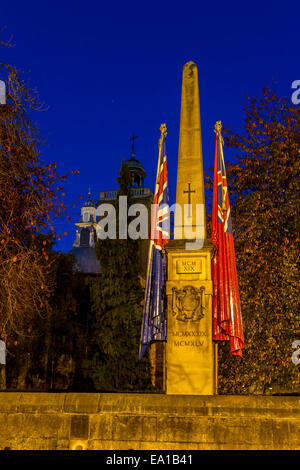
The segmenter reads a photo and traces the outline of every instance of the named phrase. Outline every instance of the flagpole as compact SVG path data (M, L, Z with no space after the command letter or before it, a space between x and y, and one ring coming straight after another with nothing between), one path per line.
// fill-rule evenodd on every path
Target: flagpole
M161 160L162 146L163 136L167 136L166 128L166 124L164 123L165 124L161 124L160 128L161 134L159 140L159 153L157 165L157 170L155 183L154 194L154 198L157 191L157 184L160 168ZM154 240L152 239L153 219L153 215L152 213L150 232L150 240L148 252L147 271L147 273L145 287L144 305L145 305L147 292L147 288L149 280L150 270L151 256L152 248L154 244ZM142 321L140 340L139 355L140 355L142 344L143 331L144 325Z
M224 142L221 133L222 125L221 121L217 121L215 125L216 140L214 177L212 227L211 241L216 246L217 250L214 255L212 262L213 298L213 337L214 341L230 341L231 354L242 357L242 349L244 346L244 340L240 304L233 237L230 206L223 149Z
M166 126L165 124L161 124L160 128L161 134L159 141L159 153L157 166L156 181L155 179L154 197L156 193L157 183L161 161L162 143L163 135L166 135ZM151 256L150 256L152 248L154 242L151 236L152 234L152 224L153 220L151 218L151 224L150 241L148 253L147 274L147 280L146 285L147 285L149 273L150 261Z

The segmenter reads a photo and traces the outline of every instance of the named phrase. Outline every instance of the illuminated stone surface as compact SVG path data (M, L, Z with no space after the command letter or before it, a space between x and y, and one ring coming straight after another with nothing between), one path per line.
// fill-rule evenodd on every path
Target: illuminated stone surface
M176 203L182 207L186 204L192 204L192 208L181 217L177 209L175 210L174 239L167 244L165 248L168 256L168 278L167 285L168 307L168 335L166 347L166 393L178 395L212 395L216 393L216 360L215 347L212 340L212 294L211 263L214 247L206 238L206 232L203 163L202 152L199 95L197 66L192 62L188 62L183 69L179 148L178 159ZM198 232L197 238L203 239L198 247L192 245L188 240L192 238L191 232L185 230L187 226L193 233ZM196 204L202 205L203 211L203 220L198 220L196 214Z
M15 450L44 450L91 449L118 450L124 449L183 450L202 449L206 450L251 449L271 450L288 449L300 449L300 397L268 396L181 396L158 394L132 394L40 393L0 392L0 451L6 447Z
M199 97L198 74L197 66L192 62L188 62L183 66L181 107L178 159L176 197L176 204L180 204L183 209L185 204L192 204L192 208L191 217L185 217L184 224L186 228L189 227L195 232L197 224L196 217L196 208L195 204L205 204L202 147ZM179 213L175 211L174 238L193 238L189 236L180 235L183 223ZM204 238L206 235L206 230L203 226Z
M211 258L213 251L213 246L207 241L201 250L191 251L186 251L184 247L184 240L179 241L173 240L165 247L168 254L168 278L167 285L168 307L168 340L166 346L166 393L178 395L212 395L216 393L216 364L215 346L212 340L212 291L211 268Z

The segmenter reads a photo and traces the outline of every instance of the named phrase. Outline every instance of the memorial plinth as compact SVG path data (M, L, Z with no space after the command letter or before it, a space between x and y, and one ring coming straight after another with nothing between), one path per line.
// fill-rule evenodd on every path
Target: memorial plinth
M201 250L185 250L185 240L173 240L167 244L166 249L168 256L168 278L167 285L168 307L168 340L166 350L166 394L203 395L212 395L216 393L216 360L215 347L212 340L212 294L211 263L214 247L210 242L206 242Z

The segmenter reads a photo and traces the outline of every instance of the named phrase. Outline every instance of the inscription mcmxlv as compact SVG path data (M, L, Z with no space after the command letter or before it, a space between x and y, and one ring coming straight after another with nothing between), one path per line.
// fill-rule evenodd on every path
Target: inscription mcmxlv
M182 340L178 341L174 341L174 344L176 347L183 346L199 347L203 346L204 342L205 341L195 340Z

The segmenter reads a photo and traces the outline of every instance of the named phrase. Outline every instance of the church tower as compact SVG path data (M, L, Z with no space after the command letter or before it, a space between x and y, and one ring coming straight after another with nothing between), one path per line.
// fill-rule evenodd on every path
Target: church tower
M131 139L133 143L132 142L132 147L131 158L126 162L132 178L132 187L144 188L144 180L146 176L145 170L144 169L142 165L139 161L135 159L134 145L134 141L137 136L133 136Z
M94 247L97 240L96 230L97 224L97 208L104 203L117 204L117 198L118 189L100 191L99 200L96 202L92 201L90 191L88 194L88 199L81 208L81 216L79 222L76 223L76 238L71 251L76 257L79 270L87 274L95 274L101 272L100 264L95 254ZM140 161L136 159L134 148L134 141L138 136L131 137L132 145L131 157L126 162L132 178L131 190L134 202L143 204L147 207L149 216L148 226L150 229L151 221L151 204L153 200L153 195L149 187L145 187L144 182L146 175L145 169ZM146 275L148 251L148 239L140 239L140 266L141 276L145 279Z
M73 248L80 247L94 247L96 239L96 207L94 203L91 199L91 194L89 191L88 195L88 199L83 205L81 209L81 217L78 223L75 224L77 228L76 233L76 239L73 245Z
M91 194L89 190L87 202L86 200L81 208L81 216L79 222L76 223L76 238L71 251L76 257L78 269L86 273L93 274L101 272L99 262L95 254L94 247L96 240L96 204L91 199Z

